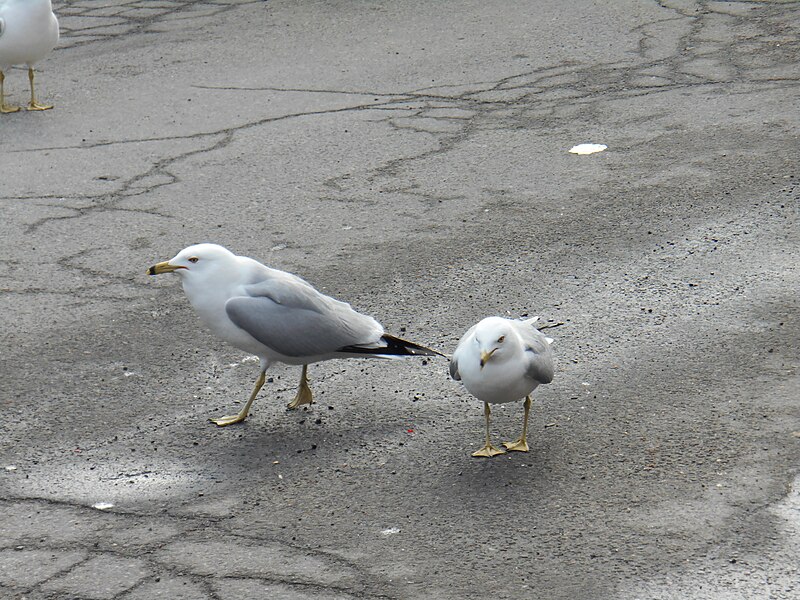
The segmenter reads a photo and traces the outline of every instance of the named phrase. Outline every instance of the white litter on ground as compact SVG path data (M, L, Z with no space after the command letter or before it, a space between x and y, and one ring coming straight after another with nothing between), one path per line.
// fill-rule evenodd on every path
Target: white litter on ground
M569 152L574 154L585 155L600 152L607 149L607 145L602 144L588 143L580 144L572 147Z

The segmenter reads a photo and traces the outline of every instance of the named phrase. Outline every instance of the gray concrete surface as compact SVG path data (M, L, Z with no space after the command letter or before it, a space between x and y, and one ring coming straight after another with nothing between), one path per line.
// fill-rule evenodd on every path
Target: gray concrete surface
M63 41L40 68L40 99L56 104L53 112L0 115L0 308L3 314L0 449L0 597L18 599L470 599L474 598L613 599L798 598L800 412L798 408L798 107L800 11L796 2L619 1L461 2L109 1L57 2ZM447 376L447 361L329 362L309 370L318 403L305 412L286 412L300 369L277 366L246 424L219 430L206 420L240 407L256 375L256 365L200 328L174 277L147 278L145 268L202 239L294 272L379 319L390 331L450 352L466 327L487 314L534 315L566 324L552 332L559 366L554 383L537 391L531 418L530 453L477 461L468 455L482 442L482 407ZM496 440L517 435L522 405L495 410ZM12 100L25 100L26 74L14 69L5 81ZM607 143L608 151L587 157L567 151L581 142Z

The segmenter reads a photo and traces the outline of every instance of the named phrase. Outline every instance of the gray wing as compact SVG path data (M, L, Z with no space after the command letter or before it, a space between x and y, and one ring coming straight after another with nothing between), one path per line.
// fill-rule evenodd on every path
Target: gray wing
M532 322L514 321L514 327L521 337L529 363L527 371L527 376L541 384L551 383L554 375L554 365L552 352L546 336L535 328Z
M334 353L346 346L375 344L383 333L383 328L373 318L356 312L347 303L341 302L320 293L304 280L278 271L279 275L245 287L246 295L232 298L225 303L226 313L233 322L261 343L280 354L291 357L314 357Z
M4 19L0 18L0 36L2 36L4 32L5 28L5 23ZM2 8L2 2L0 2L0 8Z
M451 378L457 381L461 380L460 374L458 371L458 363L460 352L465 345L468 339L470 339L478 324L474 325L461 337L451 358L449 366L449 370Z

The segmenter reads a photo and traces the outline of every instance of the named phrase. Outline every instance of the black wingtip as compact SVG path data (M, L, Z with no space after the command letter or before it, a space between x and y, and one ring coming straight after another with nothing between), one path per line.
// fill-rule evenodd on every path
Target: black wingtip
M398 349L398 354L403 355L440 356L446 357L446 355L438 351L392 335L384 334L381 338L387 342L387 348Z
M381 339L386 343L386 347L368 348L357 346L350 346L339 349L341 352L370 355L397 356L441 356L446 358L446 355L438 351L389 334L384 334Z

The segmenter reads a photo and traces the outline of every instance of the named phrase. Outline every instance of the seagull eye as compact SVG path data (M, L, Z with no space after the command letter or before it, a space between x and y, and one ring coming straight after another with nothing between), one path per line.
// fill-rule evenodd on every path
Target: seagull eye
M187 260L191 263L197 263L199 260L199 258L195 256L196 257L191 257Z
M504 342L506 336L502 335L498 338L497 342L500 343Z

